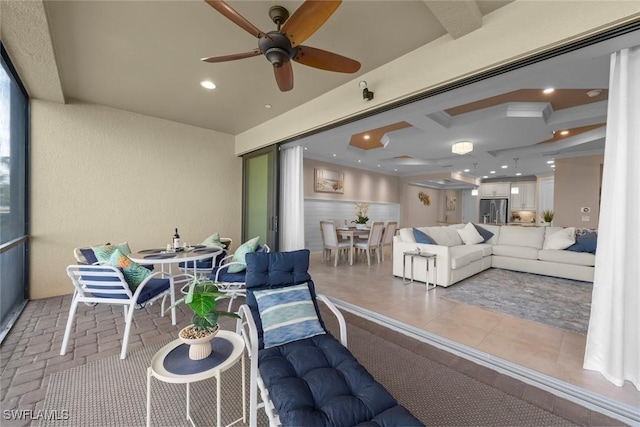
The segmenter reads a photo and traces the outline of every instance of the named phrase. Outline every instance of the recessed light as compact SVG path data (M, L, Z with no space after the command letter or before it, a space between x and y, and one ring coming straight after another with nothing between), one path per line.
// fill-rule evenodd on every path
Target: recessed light
M495 174L496 172L497 171L494 170L490 171L490 174Z
M555 168L556 166L557 165L553 164L549 166L552 168Z
M366 140L370 139L370 135L366 134L362 137Z
M514 175L518 176L521 176L523 174L519 172Z
M394 171L397 171L399 169L395 168L394 167Z
M335 153L333 153L332 156L335 157L338 155Z
M470 169L464 169L464 172L470 172Z
M483 179L487 179L489 177L485 175L484 177L483 175Z
M554 160L552 159L553 160L549 160L545 163L550 164L554 164Z
M309 147L304 147L304 150L307 150L308 148Z
M559 133L564 136L569 134L569 131L568 130L564 130Z
M503 169L507 169L508 167L508 165L502 165L501 168Z
M379 165L378 163L377 167L381 167L380 163Z
M554 92L555 90L556 89L549 87L551 88L545 88L543 91L544 94L549 94Z
M359 158L358 163L361 163L361 160Z
M216 88L216 86L213 82L206 80L200 82L200 85L205 88L211 90Z
M272 107L272 105L270 104L265 104L265 108L267 109L271 109Z

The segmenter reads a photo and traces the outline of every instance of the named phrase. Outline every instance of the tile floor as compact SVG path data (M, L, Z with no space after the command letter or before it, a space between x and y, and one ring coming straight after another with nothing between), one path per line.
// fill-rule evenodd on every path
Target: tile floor
M385 263L368 265L364 259L351 266L343 261L335 268L332 263L323 263L321 253L312 254L310 272L319 292L368 309L413 326L510 361L634 407L640 407L640 394L629 381L622 387L617 387L607 381L598 373L581 369L586 341L586 336L541 324L501 314L465 304L439 298L438 288L427 292L423 283L403 285L401 278L393 277L390 250L386 249Z

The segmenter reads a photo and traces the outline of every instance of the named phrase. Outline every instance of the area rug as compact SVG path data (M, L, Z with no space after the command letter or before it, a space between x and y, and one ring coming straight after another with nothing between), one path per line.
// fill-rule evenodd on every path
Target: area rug
M572 425L568 421L532 404L437 362L413 350L420 344L398 345L387 334L399 334L384 327L387 340L378 333L359 327L367 324L362 322L355 326L352 322L348 326L349 348L367 370L405 406L426 425L457 426L490 426ZM41 426L144 426L146 394L145 373L153 354L163 345L158 345L132 350L124 361L115 356L89 363L83 366L52 374L43 409L52 413L63 411L66 419L41 420ZM189 425L184 418L185 392L184 385L166 384L153 379L152 384L152 425L175 426ZM215 425L215 380L207 380L192 385L191 413L197 426ZM240 382L241 373L239 365L222 374L222 421L225 425L241 415ZM259 410L258 426L268 425L264 412ZM336 324L325 315L325 320L330 330L336 330ZM400 340L414 341L401 335Z
M475 275L449 287L438 290L440 297L480 307L489 310L582 334L586 334L588 326L593 283L492 268Z

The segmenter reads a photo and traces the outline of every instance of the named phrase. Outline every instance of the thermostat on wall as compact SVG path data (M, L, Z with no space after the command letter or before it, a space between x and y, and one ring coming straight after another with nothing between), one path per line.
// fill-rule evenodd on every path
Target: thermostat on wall
M591 209L589 208L591 207L581 207L581 212L584 213L589 213Z

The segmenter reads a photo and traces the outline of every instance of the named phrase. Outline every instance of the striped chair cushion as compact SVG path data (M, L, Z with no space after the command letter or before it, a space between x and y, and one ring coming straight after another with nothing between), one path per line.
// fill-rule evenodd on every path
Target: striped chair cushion
M326 333L318 320L307 282L299 285L275 289L270 289L253 292L257 301L264 334L264 348L268 348Z

